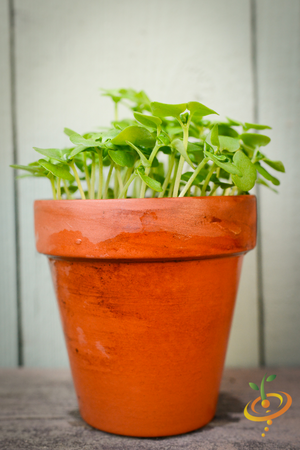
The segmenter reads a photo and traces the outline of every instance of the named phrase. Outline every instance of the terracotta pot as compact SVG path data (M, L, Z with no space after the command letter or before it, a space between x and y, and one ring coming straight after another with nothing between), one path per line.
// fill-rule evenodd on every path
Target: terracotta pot
M256 200L254 196L220 197L104 200L35 201L35 226L37 250L48 256L62 320L73 377L81 414L84 420L92 426L111 433L134 436L149 437L180 434L202 427L214 417L241 268L243 255L255 246L256 230Z

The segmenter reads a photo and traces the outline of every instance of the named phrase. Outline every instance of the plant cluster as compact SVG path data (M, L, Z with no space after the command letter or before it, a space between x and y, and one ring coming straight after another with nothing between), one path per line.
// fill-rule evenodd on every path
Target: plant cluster
M271 129L269 126L250 123L243 123L230 119L218 120L205 117L218 113L196 101L179 104L167 104L150 101L144 91L138 92L132 89L120 89L116 90L105 90L103 95L110 96L115 106L115 119L110 128L88 133L82 135L68 128L63 129L71 141L70 147L62 149L52 148L33 148L44 157L26 166L12 165L11 167L29 172L27 176L46 177L50 180L54 199L72 199L78 191L82 199L142 198L147 197L173 197L217 195L237 195L248 194L257 182L271 188L269 182L276 186L280 184L279 180L267 171L264 164L279 172L285 172L282 162L270 160L260 149L270 142L269 136L257 134L257 130ZM133 114L131 119L118 120L118 107L120 103L126 104Z

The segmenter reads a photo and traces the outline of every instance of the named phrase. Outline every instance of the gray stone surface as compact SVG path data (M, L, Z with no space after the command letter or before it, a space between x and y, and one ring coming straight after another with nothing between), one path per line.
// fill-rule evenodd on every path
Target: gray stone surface
M120 450L132 449L145 450L175 450L179 449L194 450L233 450L273 450L277 449L292 450L300 450L300 369L273 368L268 370L258 369L225 369L223 378L217 413L213 421L202 429L181 436L158 438L131 438L109 434L92 428L81 419L78 408L70 374L68 370L28 369L0 369L0 449L21 449L40 450L44 449L85 450L109 449ZM283 391L289 393L293 400L292 406L285 414L273 420L273 423L265 437L261 437L265 424L248 421L243 414L244 406L258 395L248 387L249 380L258 384L265 372L277 374L277 378L268 386L267 392Z

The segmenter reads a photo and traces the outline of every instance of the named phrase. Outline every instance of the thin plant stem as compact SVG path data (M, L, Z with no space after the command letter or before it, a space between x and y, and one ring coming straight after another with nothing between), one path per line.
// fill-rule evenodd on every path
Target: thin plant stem
M114 165L114 170L115 168L114 175L114 188L113 190L114 194L114 198L117 198L118 196L118 177L117 172L116 165Z
M57 199L56 195L56 191L54 177L55 176L51 175L50 180L52 189L53 199L55 200Z
M137 198L138 186L139 182L139 178L137 176L134 181L133 190L132 196L133 198Z
M189 129L189 122L186 124L188 125L182 126L183 130L183 144L186 151L188 146Z
M63 180L63 183L65 191L67 198L68 199L72 199L72 197L69 190L65 179L61 179Z
M178 195L179 188L180 184L181 176L185 160L183 156L181 155L180 157L175 180L173 192L173 197L177 197Z
M151 166L152 166L153 161L160 147L160 145L156 140L156 143L153 149L149 158L149 162ZM140 198L144 198L145 196L146 191L147 187L146 183L143 181L142 181L140 193ZM151 167L147 167L145 170L145 175L148 176L150 171L150 169Z
M125 184L118 198L121 199L121 198L125 198L128 189L133 180L136 178L136 174L134 173L132 173L130 177Z
M99 179L98 188L97 199L101 199L102 195L103 185L103 151L102 149L98 150L97 148L97 151L99 159Z
M104 189L103 198L103 199L107 199L109 185L112 173L114 166L115 165L111 164L106 181Z
M231 191L230 195L233 195L231 196L235 195L238 190L237 186L233 186L231 189Z
M126 183L129 179L133 171L133 167L128 167L125 174L123 181L123 184L127 184Z
M185 160L183 156L181 154L180 158L179 163L177 170L175 182L173 192L173 197L177 197L178 195L181 177L184 164ZM181 124L183 131L183 143L185 151L187 151L188 144L189 130L189 120L188 122L185 126Z
M231 187L227 188L226 187L223 191L222 195L226 195L224 196L230 195ZM230 174L229 179L228 181L231 182L231 176Z
M169 190L168 197L172 197L173 189L174 189L175 179L177 172L179 163L179 159L176 158L175 161L174 166L174 170L172 178L171 183Z
M95 198L95 168L96 170L95 163L95 154L93 151L91 155L92 160L92 164L91 179L91 194L90 198L93 199Z
M82 188L82 186L79 178L78 173L75 166L74 161L72 161L69 163L73 171L75 179L77 183L80 194L82 199L86 199L84 192Z
M83 152L83 159L84 169L86 180L87 185L88 193L89 198L91 198L91 189L90 178L87 165L87 160L86 162L87 157L86 152Z
M202 187L201 194L201 196L205 196L206 194L206 188L208 185L210 179L215 169L215 164L213 163L209 171Z
M124 186L123 187L123 182L121 174L121 170L120 167L116 167L116 171L119 187L119 191L122 191Z
M158 197L161 198L164 196L166 190L169 183L169 182L173 168L175 159L175 155L173 152L169 157L169 161L168 170L166 176L166 177L162 186L162 192L159 193Z
M57 198L61 200L61 178L57 177Z
M183 197L186 193L201 170L205 165L209 159L210 158L204 158L198 166L186 184L186 185L179 195L179 197Z
M215 193L218 187L217 183L216 185L215 183L209 195L210 196L214 196Z

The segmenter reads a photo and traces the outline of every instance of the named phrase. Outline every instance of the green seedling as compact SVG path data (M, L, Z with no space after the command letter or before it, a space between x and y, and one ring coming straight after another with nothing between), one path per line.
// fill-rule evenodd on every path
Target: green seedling
M196 101L177 104L168 104L151 101L145 92L123 89L103 90L103 95L112 98L115 115L110 128L99 127L98 131L81 134L69 128L64 128L64 133L69 137L70 145L67 149L33 147L38 154L38 160L27 165L12 165L13 168L26 171L26 176L49 178L54 199L72 198L90 199L162 197L169 197L231 195L248 195L256 184L263 185L276 192L272 185L278 186L281 182L269 171L285 172L283 162L270 160L261 149L270 143L269 137L259 132L269 130L269 126L247 122L243 123L232 119L221 120L214 110ZM131 117L120 120L118 108L120 103L127 106L131 113Z

